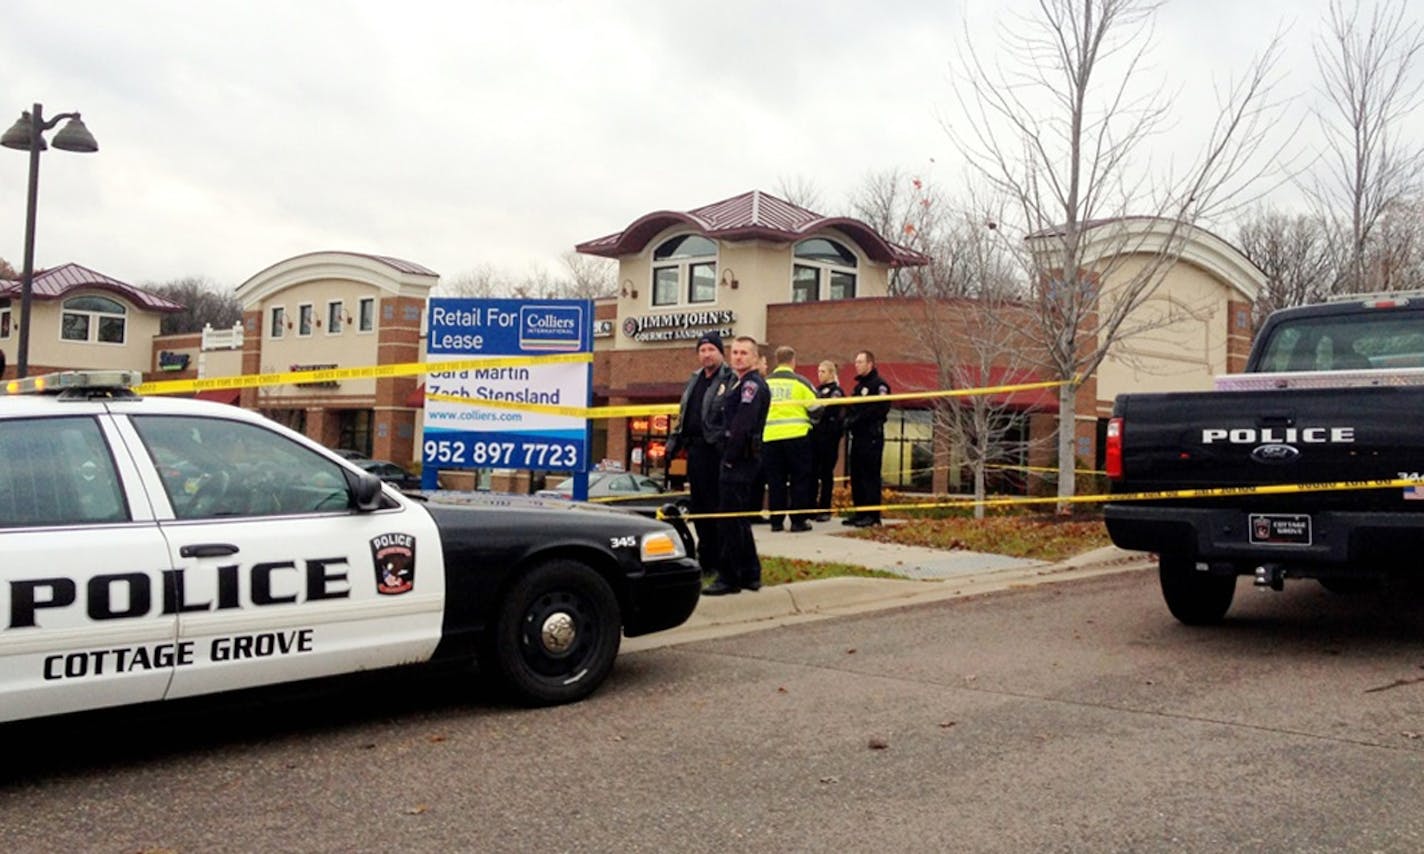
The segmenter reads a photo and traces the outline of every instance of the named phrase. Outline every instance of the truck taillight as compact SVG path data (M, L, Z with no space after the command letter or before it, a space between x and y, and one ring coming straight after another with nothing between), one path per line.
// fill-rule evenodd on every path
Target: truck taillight
M1123 418L1115 417L1108 422L1106 435L1105 458L1105 469L1107 476L1111 479L1118 480L1123 477L1122 450Z

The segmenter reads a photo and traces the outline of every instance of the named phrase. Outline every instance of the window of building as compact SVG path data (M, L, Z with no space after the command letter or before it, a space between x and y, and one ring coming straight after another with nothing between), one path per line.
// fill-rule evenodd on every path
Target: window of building
M344 311L344 301L337 300L328 302L327 310L327 335L333 335L339 334L343 331Z
M310 336L313 330L314 312L314 306L311 304L301 304L299 307L299 314L298 327L297 331L299 336Z
M271 338L282 338L285 332L286 326L285 310L283 306L275 306L270 309L270 317L269 334Z
M914 410L891 408L885 427L885 439L882 463L883 482L885 486L928 492L932 488L933 470L933 413L929 410Z
M116 300L96 295L73 297L62 304L61 335L62 340L121 344L125 343L126 323L126 308Z
M10 303L8 299L0 300L0 339L9 338L11 333L12 317Z
M374 330L375 316L375 299L371 297L368 297L359 299L358 306L358 332L370 332Z
M717 270L717 245L711 240L702 236L689 234L673 237L665 241L654 250L652 276L653 306L665 306L714 302L716 298Z
M826 238L812 238L796 243L793 252L792 302L851 299L855 297L858 261L855 255L843 244Z

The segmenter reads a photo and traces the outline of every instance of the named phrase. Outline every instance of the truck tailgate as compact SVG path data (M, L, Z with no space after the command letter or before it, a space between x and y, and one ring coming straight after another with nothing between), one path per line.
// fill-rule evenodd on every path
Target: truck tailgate
M1424 477L1424 387L1354 387L1124 395L1118 398L1113 415L1122 418L1123 478L1113 483L1113 493L1294 483L1315 483ZM1415 501L1414 490L1390 489L1314 494L1304 499L1315 509L1424 511L1424 489ZM1245 507L1266 505L1283 511L1301 503L1300 494L1231 499L1233 504Z

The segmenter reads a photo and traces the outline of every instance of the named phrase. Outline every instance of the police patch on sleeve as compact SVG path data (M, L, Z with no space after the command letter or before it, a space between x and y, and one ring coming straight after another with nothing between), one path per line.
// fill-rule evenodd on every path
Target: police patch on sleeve
M414 535L399 533L390 533L375 537L370 542L375 570L377 592L383 595L398 595L413 590L415 566L416 544Z
M754 401L759 387L754 381L746 381L742 383L741 400L742 403L750 403Z

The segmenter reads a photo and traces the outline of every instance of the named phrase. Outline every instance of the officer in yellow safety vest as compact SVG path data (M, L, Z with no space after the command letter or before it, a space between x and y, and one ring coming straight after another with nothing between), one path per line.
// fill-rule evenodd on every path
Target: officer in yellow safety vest
M775 352L776 368L765 378L772 398L763 437L763 465L768 485L771 531L781 531L788 510L797 511L790 514L790 531L811 531L810 517L814 502L814 481L809 433L813 422L821 414L816 389L808 380L796 373L796 352L791 346L781 346Z

